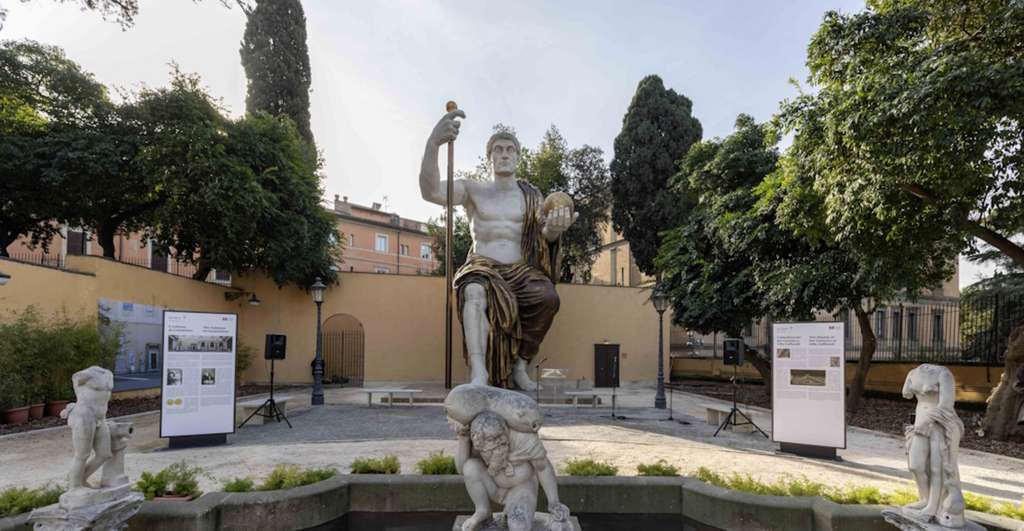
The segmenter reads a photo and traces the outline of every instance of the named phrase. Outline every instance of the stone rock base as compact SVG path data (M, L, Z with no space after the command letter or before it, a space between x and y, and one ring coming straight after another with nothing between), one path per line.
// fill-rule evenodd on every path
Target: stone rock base
M105 489L74 489L61 496L59 503L34 510L28 518L36 531L71 531L94 530L98 531L121 530L127 528L127 521L138 512L144 500L142 493L131 491L131 484Z
M897 508L883 510L882 514L885 520L899 529L905 531L985 531L985 527L969 520L966 521L964 527L958 528L947 527L934 522L922 522L903 513L903 511Z
M534 524L531 531L582 531L578 519L574 516L570 516L568 521L564 522L558 522L553 520L550 514L541 512L536 512L534 518ZM480 527L478 531L508 531L504 512L493 513L492 518L486 522ZM455 522L453 526L453 531L462 531L462 526L465 521L471 517L468 515L464 515L456 518Z

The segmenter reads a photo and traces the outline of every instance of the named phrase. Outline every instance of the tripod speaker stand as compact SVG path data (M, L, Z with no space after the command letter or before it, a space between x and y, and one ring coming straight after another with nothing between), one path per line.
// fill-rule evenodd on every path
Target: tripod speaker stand
M278 406L274 398L274 364L276 359L285 359L286 349L286 337L282 335L276 335L268 334L266 338L266 343L265 358L270 360L270 385L269 398L258 408L245 419L238 427L240 428L250 421L253 417L258 415L265 419L274 418L278 423L283 419L291 430L292 426L284 413Z
M718 427L713 436L716 437L726 425L734 427L744 425L750 425L766 438L770 437L759 427L755 424L751 418L738 409L737 404L737 394L738 390L737 377L737 365L733 364L734 373L731 380L733 388L732 406L730 411L719 427ZM742 417L742 423L740 420Z

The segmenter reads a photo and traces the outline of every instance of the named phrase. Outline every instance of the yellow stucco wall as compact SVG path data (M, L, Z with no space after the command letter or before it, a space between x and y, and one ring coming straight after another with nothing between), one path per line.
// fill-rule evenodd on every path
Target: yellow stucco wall
M245 297L226 302L223 294L231 289L96 257L69 257L64 271L0 260L0 271L12 275L12 281L0 288L0 314L34 304L47 315L64 308L70 313L95 316L99 298L184 310L237 313L239 317L240 340L262 353L265 333L279 333L288 335L288 359L276 364L276 379L283 383L311 382L310 362L315 348L316 309L307 291L291 286L280 288L261 275L235 278L235 287L258 294L261 306L249 306ZM341 273L339 284L329 287L322 309L322 320L339 313L351 314L363 323L365 335L365 381L444 381L444 279L440 277ZM546 367L568 369L568 379L594 379L594 343L620 344L620 382L653 381L657 372L657 315L647 301L648 293L637 288L560 284L561 309L538 355ZM454 329L453 376L456 383L465 381L466 368L462 358L462 331L456 318ZM270 377L265 363L259 358L241 378L245 381L265 381ZM668 330L666 323L666 375Z

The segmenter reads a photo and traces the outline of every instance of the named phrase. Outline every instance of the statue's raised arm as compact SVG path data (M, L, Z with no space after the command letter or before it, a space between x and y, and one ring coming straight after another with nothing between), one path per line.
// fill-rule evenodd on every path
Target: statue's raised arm
M438 160L438 151L443 144L456 140L461 122L457 121L456 118L465 118L465 112L457 109L444 115L434 128L427 141L421 165L420 178L420 185L422 197L427 201L443 206L447 206L447 184L441 181ZM463 205L467 197L465 180L459 179L453 182L453 195L451 203L455 205Z

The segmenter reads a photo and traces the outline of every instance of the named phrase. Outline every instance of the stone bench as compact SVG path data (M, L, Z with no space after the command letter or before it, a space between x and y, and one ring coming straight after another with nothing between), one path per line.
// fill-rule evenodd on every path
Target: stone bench
M421 393L422 389L390 388L363 388L362 391L368 395L368 406L373 407L373 394L387 394L389 407L394 405L394 394L403 394L407 395L409 405L413 404L414 395Z
M725 421L731 410L731 407L719 405L706 405L706 417L708 425L719 426ZM730 425L726 428L738 433L751 433L755 430L752 425L748 423L734 425ZM736 417L742 422L746 422L739 417Z
M249 418L254 412L262 408L267 399L263 398L248 400L236 403L236 407L241 411L239 417L243 419ZM275 396L274 399L277 406L281 413L286 413L289 401L293 398L290 396ZM247 424L261 425L270 417L263 416L270 413L264 410L261 414L256 414L249 420Z
M576 391L566 391L562 394L572 397L574 407L579 407L579 397L591 397L591 403L592 407L596 408L599 402L599 398L611 396L609 394L603 391L593 390L578 390Z

